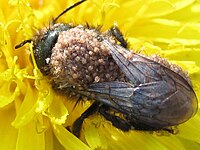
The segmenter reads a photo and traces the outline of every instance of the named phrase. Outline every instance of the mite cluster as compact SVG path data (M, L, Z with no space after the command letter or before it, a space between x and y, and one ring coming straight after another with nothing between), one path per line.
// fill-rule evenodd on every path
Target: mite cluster
M91 84L99 82L120 81L127 81L125 76L121 70L113 59L109 51L102 43L98 41L96 37L99 35L99 31L96 29L89 29L83 26L79 25L66 31L59 33L58 39L56 44L52 49L52 54L50 60L50 74L54 77L53 79L58 88L63 88L70 85L77 86L86 87ZM113 39L112 42L116 42Z
M161 64L166 67L172 70L176 73L180 75L186 80L187 80L190 85L192 85L191 78L190 79L189 74L180 67L178 65L170 63L164 58L162 58L157 55L151 55L153 56L149 56L148 58L156 62Z

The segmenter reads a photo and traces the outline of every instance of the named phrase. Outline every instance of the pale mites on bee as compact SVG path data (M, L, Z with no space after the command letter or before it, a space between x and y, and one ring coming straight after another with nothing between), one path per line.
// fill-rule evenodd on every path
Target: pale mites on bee
M77 136L79 136L84 119L95 113L99 113L112 123L113 126L124 131L134 130L166 130L170 131L170 127L178 125L190 119L197 112L197 98L193 89L189 76L179 66L170 64L164 59L157 56L151 57L147 57L133 52L127 49L127 43L119 29L115 26L103 33L97 28L92 28L87 25L81 25L75 26L70 24L60 23L55 23L61 15L87 0L81 0L63 11L60 15L53 20L53 24L47 29L43 29L31 39L27 40L16 46L17 49L25 44L33 41L33 51L37 65L43 75L48 76L53 88L57 91L66 94L73 94L87 97L94 100L93 104L75 121L72 128L72 132ZM116 113L121 115L115 115Z

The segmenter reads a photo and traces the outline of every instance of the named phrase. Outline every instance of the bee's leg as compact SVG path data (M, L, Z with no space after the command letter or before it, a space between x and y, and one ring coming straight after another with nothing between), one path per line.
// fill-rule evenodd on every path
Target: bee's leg
M118 116L116 116L112 114L109 113L109 108L107 106L103 105L99 108L99 113L105 117L105 119L111 122L113 126L115 126L117 128L122 130L123 131L129 131L132 127L129 123L129 122L123 119Z
M178 134L179 132L178 128L175 126L174 127L170 127L162 129L163 130L168 132L174 135Z
M124 46L122 47L127 48L128 44L126 40L124 39L123 35L119 29L115 24L113 27L111 27L110 31L113 36L120 42L121 46Z
M97 112L98 108L99 108L100 104L99 102L94 102L85 112L81 114L81 115L73 124L72 128L72 132L75 136L79 137L80 135L80 130L81 130L84 119L88 117L96 112Z

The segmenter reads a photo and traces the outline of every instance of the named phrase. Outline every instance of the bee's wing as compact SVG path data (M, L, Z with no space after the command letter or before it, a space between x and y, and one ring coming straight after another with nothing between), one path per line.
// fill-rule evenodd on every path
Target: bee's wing
M110 51L114 60L126 76L129 79L130 83L119 82L115 82L97 83L90 86L88 90L92 92L96 93L96 98L106 104L125 114L127 113L135 118L143 122L146 122L152 125L161 126L173 125L181 123L189 119L192 115L196 113L197 109L197 99L195 94L192 88L184 78L178 74L156 62L136 54L129 60L125 55L132 55L128 50L118 45L113 45L108 41L104 39L102 42Z
M125 57L125 55L132 55L132 53L126 49L118 45L114 45L107 41L108 40L102 40L106 47L107 46L111 53L113 58L116 62L117 64L124 73L130 80L134 85L137 85L141 83L145 83L153 81L157 81L161 80L162 76L162 73L160 69L160 64L156 63L155 62L144 57L140 56L136 54L130 60Z
M118 45L114 45L109 42L110 41L104 40L103 39L103 43L107 46L111 53L113 58L117 64L126 76L130 81L132 83L135 85L157 81L168 80L168 78L174 79L175 81L176 82L185 88L194 92L192 88L184 78L170 69L152 60L138 54L134 54L128 50ZM124 56L126 55L128 56L133 55L133 57L128 59Z
M176 86L171 84L164 81L158 81L139 85L135 86L129 83L124 82L120 82L114 81L116 82L109 82L97 83L91 84L87 90L95 94L95 98L105 104L111 107L118 112L125 114L130 120L135 119L139 122L156 128L160 128L173 125L176 125L186 121L196 112L196 101L194 96L188 90L180 87L176 88Z
M159 81L164 81L169 84L172 84L184 94L182 90L186 90L189 95L188 96L196 99L196 106L197 104L197 98L193 89L186 79L185 80L182 76L168 68L150 59L144 57L140 55L131 53L130 51L118 45L114 45L109 42L110 41L104 40L103 41L103 42L109 49L111 53L113 58L117 64L129 80L134 86L141 84L154 82ZM125 55L133 55L133 57L129 59L126 58Z

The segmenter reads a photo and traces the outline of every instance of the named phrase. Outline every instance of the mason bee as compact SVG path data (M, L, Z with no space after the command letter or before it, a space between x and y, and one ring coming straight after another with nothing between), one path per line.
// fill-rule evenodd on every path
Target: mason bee
M84 96L94 100L92 104L73 124L72 131L76 136L79 136L84 119L96 113L100 114L107 120L111 122L113 126L123 131L136 130L168 130L169 127L178 125L190 119L196 112L198 108L197 99L189 77L180 67L171 64L164 59L157 56L152 57L148 57L138 54L131 50L127 49L127 43L119 29L115 26L103 33L97 28L93 28L88 25L79 25L75 26L70 24L60 23L56 23L58 18L73 8L87 0L81 0L66 9L52 21L52 25L47 29L43 29L31 39L24 41L15 47L16 49L27 43L33 42L33 53L38 67L43 74L49 78L53 89L64 94Z

